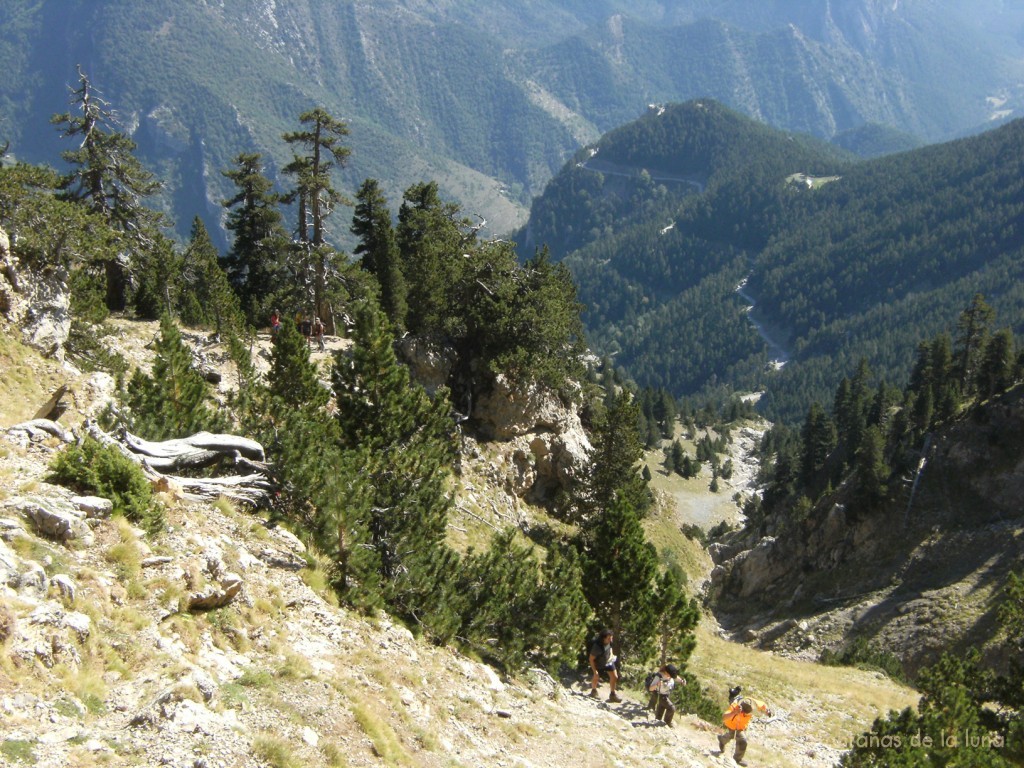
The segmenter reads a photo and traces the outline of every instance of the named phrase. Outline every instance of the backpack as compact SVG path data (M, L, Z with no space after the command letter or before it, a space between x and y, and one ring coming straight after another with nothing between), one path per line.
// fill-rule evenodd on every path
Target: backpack
M651 692L650 689L653 684L658 677L660 677L660 673L657 669L646 676L644 682L644 690L649 693Z

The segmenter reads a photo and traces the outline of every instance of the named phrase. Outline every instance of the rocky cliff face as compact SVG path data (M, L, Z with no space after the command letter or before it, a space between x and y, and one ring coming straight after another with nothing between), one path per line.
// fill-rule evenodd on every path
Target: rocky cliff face
M1002 588L1008 573L1024 560L1024 510L1020 503L1024 489L1024 389L1019 387L934 434L912 503L909 483L900 484L883 510L862 514L855 506L837 504L814 510L804 522L762 538L747 530L711 547L716 565L709 582L709 596L724 621L739 636L762 645L815 655L824 647L838 645L850 637L863 636L902 658L910 671L933 660L944 650L972 645L984 648L995 628L992 600Z
M0 312L13 327L19 329L26 343L48 356L63 360L64 350L71 324L70 301L66 271L60 268L48 268L41 272L34 270L22 270L15 255L11 251L8 235L0 228Z

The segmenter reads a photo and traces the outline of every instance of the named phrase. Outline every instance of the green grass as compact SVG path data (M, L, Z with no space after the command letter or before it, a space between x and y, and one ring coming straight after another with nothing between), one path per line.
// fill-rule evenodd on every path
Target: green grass
M18 764L33 765L36 763L36 757L33 749L35 742L26 740L16 739L5 739L0 745L0 754L8 760Z
M389 766L410 766L414 764L412 758L402 745L398 736L394 730L388 723L381 719L380 715L365 703L353 703L352 712L358 723L372 743L375 753Z

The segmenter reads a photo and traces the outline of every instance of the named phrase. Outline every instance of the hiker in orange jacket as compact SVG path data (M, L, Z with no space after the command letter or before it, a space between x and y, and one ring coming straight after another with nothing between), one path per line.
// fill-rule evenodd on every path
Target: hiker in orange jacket
M718 736L719 753L724 753L727 744L735 737L736 743L734 754L734 760L741 766L746 765L743 759L747 746L745 732L753 716L755 708L771 718L771 711L764 702L748 697L741 696L741 690L738 686L730 690L730 706L723 714L723 723L727 732Z

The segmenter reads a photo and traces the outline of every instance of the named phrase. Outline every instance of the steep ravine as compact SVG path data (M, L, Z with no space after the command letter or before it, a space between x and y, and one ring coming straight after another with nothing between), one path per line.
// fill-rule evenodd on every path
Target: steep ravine
M801 522L782 526L771 523L730 535L711 548L716 565L709 590L717 615L736 636L763 647L811 657L826 647L836 648L852 637L864 637L900 657L910 673L934 661L942 651L978 647L987 650L995 628L993 604L1008 575L1024 559L1024 514L1019 501L1024 491L1024 388L1019 386L933 434L911 505L912 476L893 479L884 508L866 513L842 495L820 504Z

